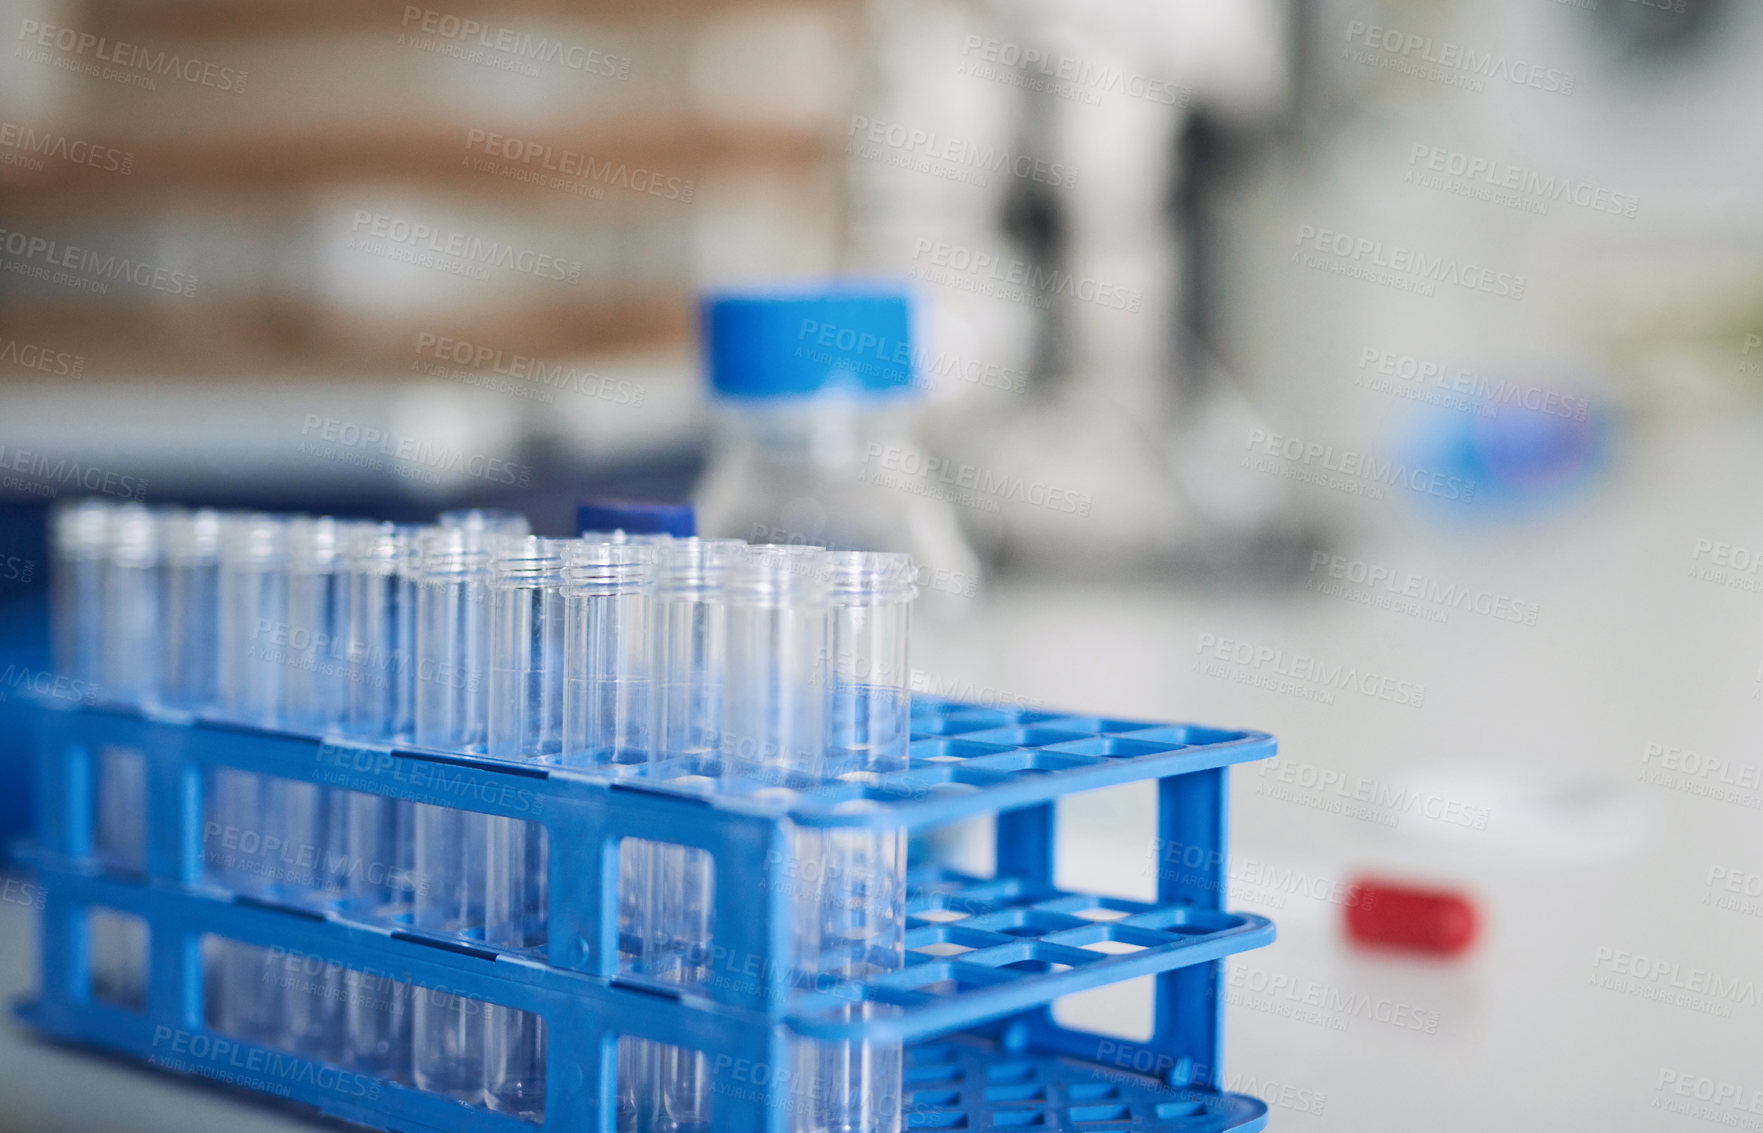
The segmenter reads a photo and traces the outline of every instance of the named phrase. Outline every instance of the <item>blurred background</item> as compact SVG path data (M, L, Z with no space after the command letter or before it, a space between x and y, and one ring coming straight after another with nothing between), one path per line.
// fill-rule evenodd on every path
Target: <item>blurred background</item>
M1262 727L1282 737L1281 763L1237 777L1235 903L1279 919L1283 942L1234 969L1226 1084L1268 1098L1277 1129L1758 1128L1763 1119L1711 1097L1762 1097L1763 995L1689 1003L1666 976L1631 979L1611 967L1618 952L1744 979L1763 943L1760 877L1763 522L1755 502L1763 363L1762 7L1733 0L813 0L760 4L723 1L0 0L0 601L0 714L44 666L45 507L77 494L411 518L466 504L522 508L542 534L566 534L584 496L708 496L728 424L702 379L696 299L706 289L854 276L905 281L915 297L913 439L845 470L888 496L935 504L908 538L929 573L915 661L920 690L967 699ZM190 1127L189 1105L226 1128L280 1127L280 1116L28 1045L9 1029L2 1079L19 1128ZM1452 888L1479 903L1483 943L1456 962L1365 956L1344 941L1341 892L1365 871ZM1069 820L1096 840L1072 878L1132 895L1155 877L1146 794L1074 800ZM769 538L823 540L837 517L787 499ZM8 988L30 984L28 917L8 898ZM1360 991L1427 1027L1354 1014ZM17 830L26 798L22 763L0 804Z

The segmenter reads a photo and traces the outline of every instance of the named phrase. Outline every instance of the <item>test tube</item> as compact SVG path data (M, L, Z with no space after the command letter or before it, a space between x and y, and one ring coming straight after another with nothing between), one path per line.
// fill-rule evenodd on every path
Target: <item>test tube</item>
M53 662L59 675L69 678L83 699L96 693L102 660L103 564L110 516L116 506L95 496L56 502L49 516L54 616Z
M349 591L348 690L343 732L353 738L384 743L409 734L413 726L415 607L414 569L418 538L428 527L380 522L351 530L345 552Z
M626 766L648 760L649 706L648 621L651 598L650 568L660 549L655 543L618 543L589 536L569 544L564 576L565 641L562 763L577 767Z
M820 775L824 769L827 642L827 552L814 548L790 548L766 545L752 547L730 565L727 587L727 677L723 717L723 755L742 776L762 778L782 786L794 777Z
M417 606L414 735L416 745L454 752L484 752L487 739L491 545L499 540L478 523L438 527L422 534L416 567ZM485 913L486 815L456 808L417 803L414 809L415 927L425 931L462 935L483 929ZM476 1103L483 1098L485 1069L481 1005L436 988L417 992L413 1017L413 1074L417 1087Z
M102 575L101 659L99 681L107 700L138 707L154 701L159 678L160 590L160 517L144 504L130 503L112 509L107 523ZM96 824L93 833L93 853L110 867L143 872L146 864L146 755L137 748L109 744L99 747L94 760Z
M221 513L208 508L191 512L173 508L162 516L164 556L163 581L163 633L159 700L163 706L189 712L213 711L218 694L218 633Z
M293 519L288 526L288 615L286 627L274 635L286 668L283 722L289 728L321 736L341 725L347 704L348 579L345 569L346 542L354 530L368 525L326 517ZM281 848L280 894L291 903L322 908L339 895L347 875L347 792L333 791L314 783L270 777L264 790L271 831ZM284 991L286 1040L291 1049L319 1058L331 1058L341 1049L344 1023L342 966L325 963L315 973L310 965L286 969L284 976L293 981Z
M422 527L381 522L350 531L344 556L349 589L348 702L343 731L352 738L383 743L408 734L412 725L415 611L414 556ZM355 915L381 923L394 923L409 910L414 869L413 808L409 801L354 791L347 796L347 854L351 868L344 890L345 903ZM396 1080L408 1076L411 1053L411 999L408 985L351 968L345 972L345 1058L351 1067Z
M566 541L529 537L504 540L495 556L492 573L488 753L494 757L528 761L554 759L562 750L565 615L563 593ZM525 948L544 944L548 867L543 825L511 817L486 816L485 942L498 947ZM523 1116L542 1114L545 1088L543 1035L539 1015L492 1004L485 1006L486 1060L485 1102L491 1109Z
M664 775L721 773L723 694L729 675L727 584L731 566L752 553L739 542L688 538L656 546L649 652L652 676L649 731L652 768ZM648 855L630 855L625 866L624 888L644 894L637 906L621 909L621 918L636 925L643 970L660 979L690 985L706 981L714 923L714 863L704 850L661 843ZM629 1039L621 1041L621 1066L628 1058L635 1071L621 1080L620 1128L633 1128L652 1118L662 1129L702 1129L709 1120L712 1079L705 1055L676 1045L659 1048Z
M443 512L437 517L436 525L445 528L458 528L474 532L483 537L492 540L505 537L523 537L532 533L526 515L506 509L459 509Z
M891 553L829 552L823 561L828 588L826 676L828 770L842 780L860 781L907 768L910 718L909 643L911 604L916 595L916 569L908 555ZM906 839L898 828L800 828L797 834L798 876L819 881L798 895L799 966L816 978L860 982L904 965ZM903 1049L897 1041L805 1042L801 1062L808 1094L804 1126L809 1133L897 1133L903 1084ZM841 1009L846 1018L871 1018L879 1007L860 1002ZM861 798L841 805L854 813L876 808L876 803Z
M228 516L222 524L218 581L218 715L248 725L271 727L280 724L285 667L273 650L273 636L287 619L287 522L279 517L260 513ZM265 780L255 772L217 766L211 774L207 829L219 832L204 847L211 874L236 891L266 896L271 862L262 851L266 835ZM282 996L277 974L263 950L229 945L216 951L218 971L210 1015L223 1032L271 1045L282 1041Z
M102 571L103 580L102 660L98 679L107 699L139 706L154 699L159 680L161 530L159 516L144 504L132 503L116 507L110 512Z

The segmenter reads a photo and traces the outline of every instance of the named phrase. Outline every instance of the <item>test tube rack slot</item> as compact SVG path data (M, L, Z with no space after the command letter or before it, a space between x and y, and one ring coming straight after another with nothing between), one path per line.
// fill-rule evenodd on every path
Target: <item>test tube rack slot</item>
M1137 722L915 699L907 769L788 792L727 776L708 792L673 781L685 768L643 767L623 776L282 732L114 706L46 703L37 714L37 834L27 854L43 888L40 992L18 1012L44 1036L245 1089L380 1130L614 1130L620 1036L701 1050L718 1073L789 1064L794 1041L880 1038L908 1043L902 1128L990 1130L1012 1126L1119 1133L1218 1133L1264 1127L1264 1104L1219 1091L1223 958L1273 941L1269 920L1224 909L1229 766L1274 755L1275 739L1259 732ZM204 784L213 768L227 769L541 823L551 845L547 946L513 951L356 918L344 907L317 909L224 891L204 874ZM544 1119L537 1125L366 1072L212 1033L204 1019L204 938L227 939L542 1016L548 1045ZM793 911L785 871L796 828L866 827L914 832L984 814L996 815L996 875L981 880L938 867L915 868L908 880L906 967L865 980L801 982L786 963ZM688 989L621 967L618 927L619 842L627 837L698 847L715 861L717 979ZM1146 854L1157 895L1149 903L1066 892L1055 887L1056 801L1075 792L1150 779L1158 792L1157 846L1183 846L1183 855ZM141 753L143 838L133 861L94 855L94 761L106 750ZM1155 977L1154 1033L1142 1042L1072 1030L1054 1019L1056 998L1139 976ZM124 1008L95 994L87 914L97 908L140 918L147 936L141 1003ZM771 1079L716 1098L716 1133L788 1133L787 1085Z

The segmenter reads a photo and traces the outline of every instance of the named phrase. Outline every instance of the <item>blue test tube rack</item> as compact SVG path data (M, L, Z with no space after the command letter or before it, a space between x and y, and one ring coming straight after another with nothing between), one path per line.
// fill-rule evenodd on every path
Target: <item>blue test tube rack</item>
M705 794L642 773L615 779L558 767L263 730L178 715L92 705L44 705L37 715L38 829L28 853L43 889L40 993L17 1012L46 1037L222 1083L379 1130L615 1132L619 1036L701 1050L725 1084L714 1104L715 1133L789 1133L788 1067L796 1039L897 1039L907 1044L902 1129L1217 1133L1264 1128L1267 1108L1257 1099L1220 1092L1223 958L1273 941L1271 921L1225 910L1229 766L1274 755L1275 739L1261 732L1102 719L914 698L910 767L859 783L810 786L790 794L726 783ZM542 823L550 843L549 940L543 949L505 950L220 890L204 875L204 786L212 769L225 768ZM544 1114L535 1122L416 1089L411 1084L215 1033L205 1023L204 939L213 937L542 1016L548 1039ZM976 880L933 865L910 874L905 967L859 983L798 987L786 963L793 922L787 879L792 827L887 827L915 832L988 813L996 815L996 876ZM690 989L620 970L618 909L619 844L627 836L705 849L716 863L714 981ZM1158 843L1184 852L1156 855L1157 898L1147 903L1058 891L1054 883L1056 801L1072 793L1147 779L1158 782ZM94 858L95 761L116 748L144 753L144 839L134 871ZM1057 1022L1050 1005L1061 996L1140 976L1155 976L1154 1033L1143 1042L1076 1031ZM93 909L138 918L145 928L139 1001L123 1005L95 992L89 934ZM847 1010L858 1000L886 1006L872 1013Z

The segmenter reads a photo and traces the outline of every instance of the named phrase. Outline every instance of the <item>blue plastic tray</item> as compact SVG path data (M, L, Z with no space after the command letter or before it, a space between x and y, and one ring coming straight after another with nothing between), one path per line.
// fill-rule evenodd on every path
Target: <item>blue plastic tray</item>
M1265 1117L1258 1102L1219 1095L1219 959L1273 940L1269 921L1223 910L1227 766L1275 753L1269 735L926 702L915 705L911 767L864 782L781 793L739 781L708 795L670 782L666 766L614 779L560 768L271 732L176 717L92 708L45 708L40 718L37 866L45 892L42 994L26 1016L47 1034L273 1094L380 1129L533 1129L531 1124L407 1087L207 1034L203 1022L202 938L211 934L543 1015L549 1056L545 1129L610 1129L617 1040L622 1035L702 1049L709 1058L785 1066L797 1037L927 1039L967 1030L967 1037L913 1048L915 1075L932 1049L952 1051L968 1086L914 1092L906 1123L917 1128L1254 1129ZM203 881L203 788L217 766L543 823L551 843L550 940L543 952L519 952L232 894ZM984 813L997 813L997 875L982 881L931 868L912 874L906 968L857 985L799 986L784 963L794 909L774 863L788 862L792 826L889 826L915 830ZM741 961L701 991L619 971L617 927L618 843L630 836L704 848L716 860L716 949ZM1159 780L1159 838L1206 850L1162 871L1153 903L1063 893L1053 885L1054 802L1071 792L1147 778ZM105 747L144 753L146 834L135 872L100 866L92 856L94 760ZM145 921L149 941L144 1009L126 1012L94 996L87 947L87 910L108 907ZM1050 1003L1067 994L1146 974L1157 977L1153 1037L1142 1044L1071 1030L1053 1021ZM719 1097L718 1128L783 1133L789 1116L776 1082ZM1009 1062L1044 1081L1036 1118L992 1113L982 1078ZM867 1019L851 1020L853 1001L877 1004ZM1127 1101L1088 1097L1100 1081ZM852 814L846 803L861 796L876 804Z

